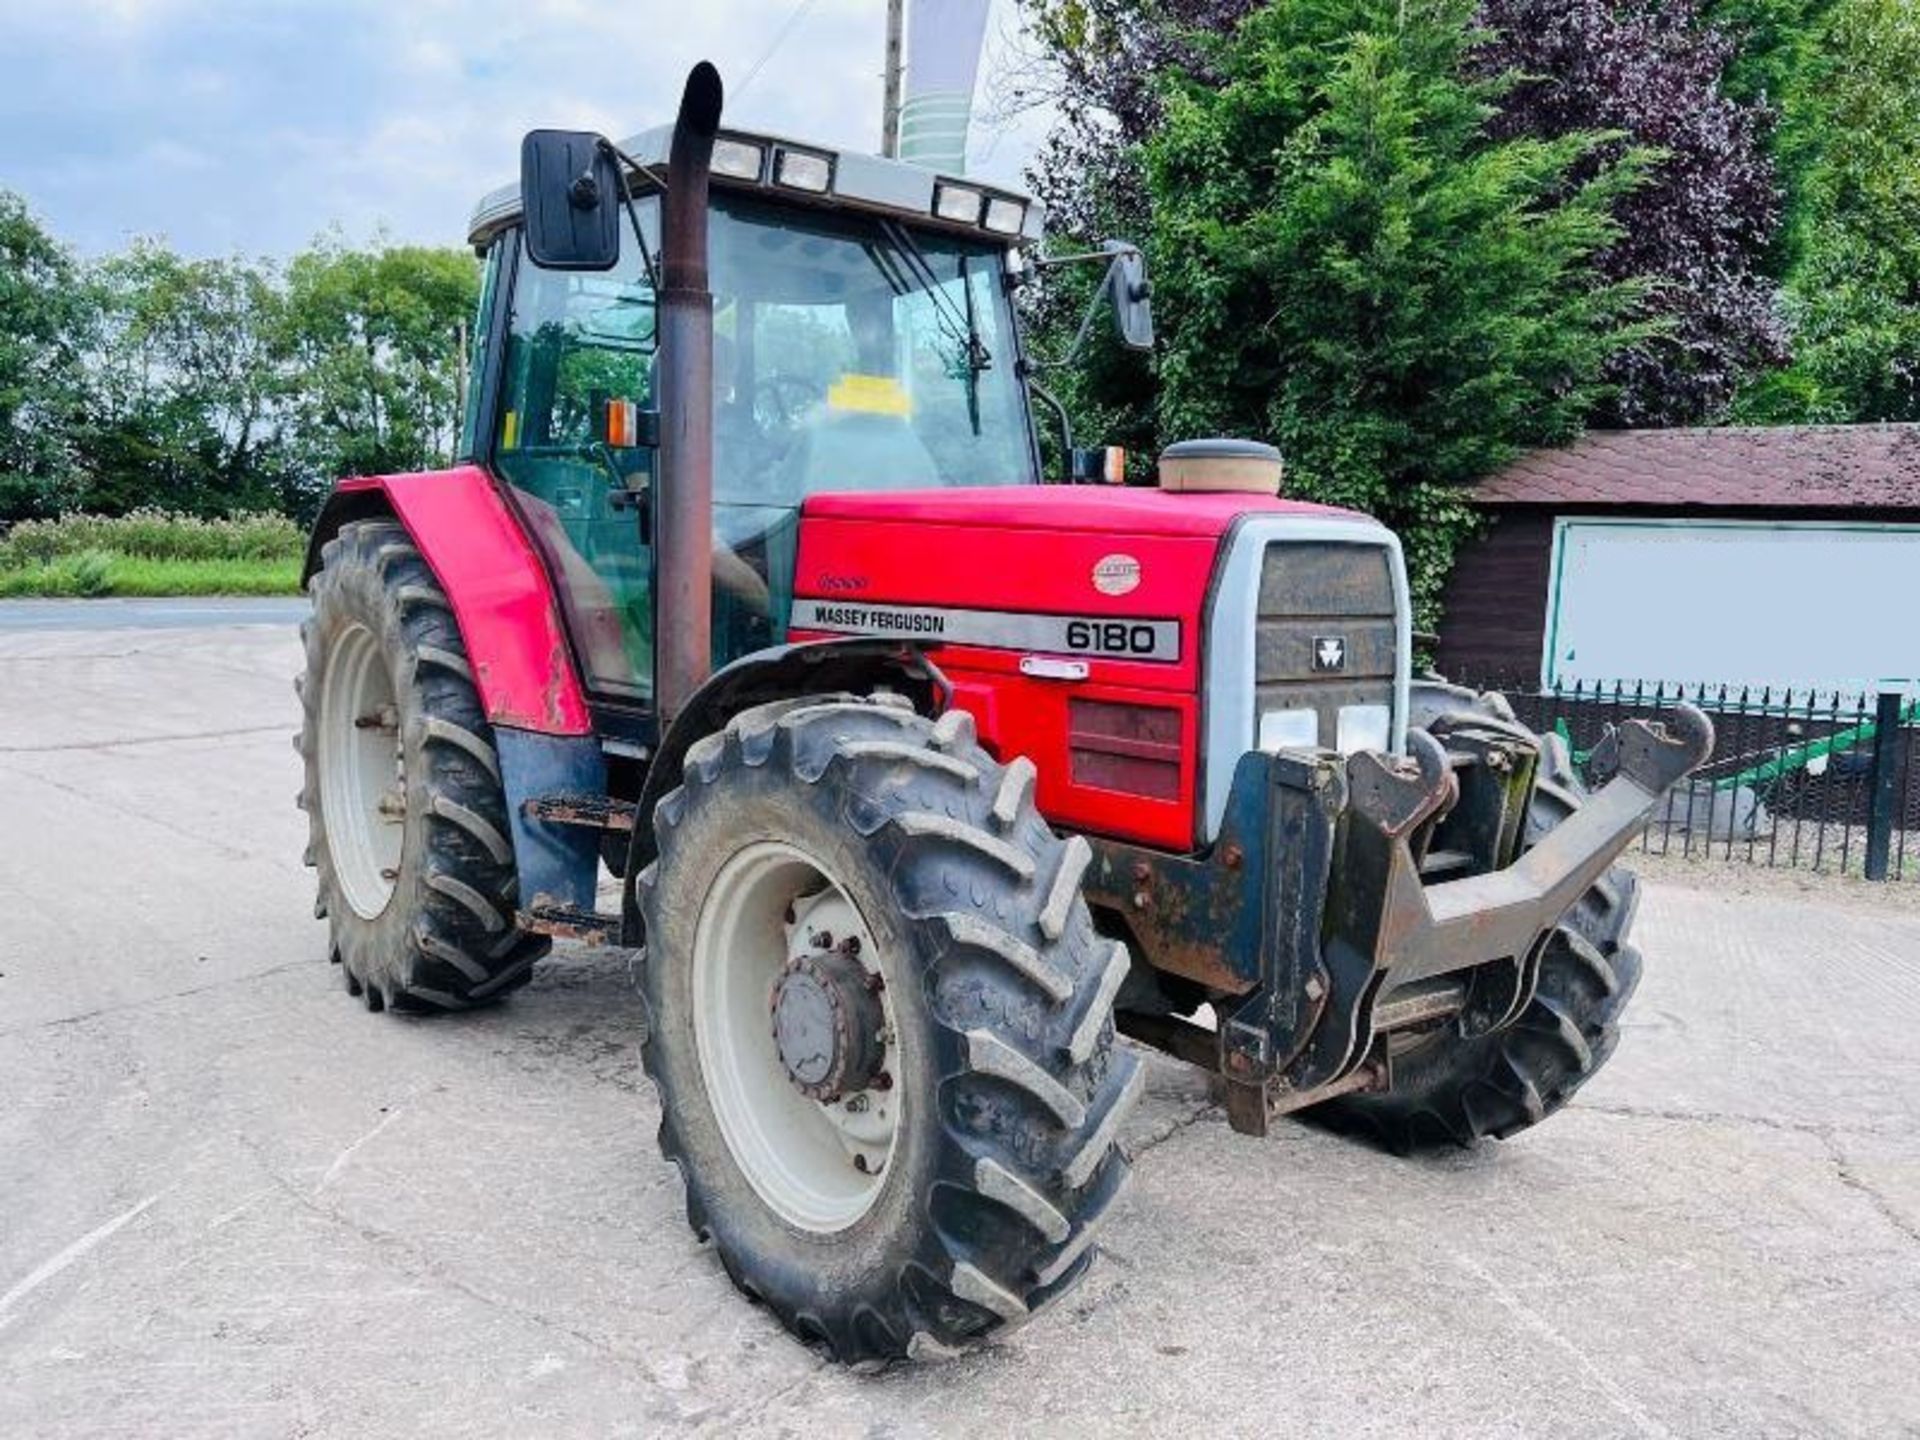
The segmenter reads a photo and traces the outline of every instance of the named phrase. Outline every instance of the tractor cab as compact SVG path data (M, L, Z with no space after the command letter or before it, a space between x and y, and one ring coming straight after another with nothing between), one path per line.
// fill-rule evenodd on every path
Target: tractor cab
M712 303L712 662L717 666L781 641L790 621L799 503L811 493L1035 484L1040 470L1008 280L1014 247L1039 233L1040 209L1025 196L950 179L895 161L800 146L770 137L724 131L713 145L708 249ZM614 145L618 186L629 197L594 270L541 261L528 241L519 185L492 194L476 210L470 239L486 261L484 314L475 349L465 436L467 451L504 482L551 569L588 688L599 698L648 707L653 698L655 500L659 476L661 227L670 127Z

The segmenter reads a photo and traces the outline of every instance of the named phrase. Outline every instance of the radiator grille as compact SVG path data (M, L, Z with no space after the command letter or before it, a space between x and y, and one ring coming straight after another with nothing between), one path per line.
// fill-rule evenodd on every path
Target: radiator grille
M1376 546L1326 542L1274 541L1264 552L1254 637L1254 728L1257 735L1260 715L1271 710L1311 708L1318 716L1320 745L1334 747L1340 707L1360 703L1393 705L1397 634L1393 575L1388 550ZM1341 656L1338 668L1316 664L1316 651L1337 641Z

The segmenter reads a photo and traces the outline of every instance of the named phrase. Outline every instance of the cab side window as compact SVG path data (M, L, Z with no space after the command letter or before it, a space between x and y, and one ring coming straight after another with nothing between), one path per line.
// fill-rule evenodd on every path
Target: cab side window
M509 240L496 238L489 247L484 264L480 294L471 335L458 455L461 460L473 460L482 448L479 430L484 390L484 365L504 255L512 248Z
M531 264L515 242L513 286L503 358L504 373L493 459L497 471L515 490L520 509L555 574L571 632L593 688L644 700L652 690L652 555L642 543L641 516L657 452L641 444L640 415L653 407L657 317L654 294L642 254L628 231L618 267L598 273L544 271ZM657 201L638 201L650 242L657 231Z

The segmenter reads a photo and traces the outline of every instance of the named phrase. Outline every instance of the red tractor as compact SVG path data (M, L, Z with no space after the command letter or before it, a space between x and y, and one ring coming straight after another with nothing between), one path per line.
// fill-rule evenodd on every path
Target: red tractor
M481 202L470 238L487 263L459 466L341 483L319 521L308 560L303 796L333 959L370 1010L454 1011L505 996L560 936L629 948L645 1005L644 1061L661 1097L661 1147L683 1173L689 1219L738 1283L801 1335L852 1361L950 1349L1019 1321L1077 1281L1128 1166L1115 1141L1143 1068L1115 1031L1214 1071L1238 1131L1303 1108L1401 1149L1513 1134L1556 1110L1609 1055L1641 962L1628 937L1636 886L1612 865L1657 799L1706 755L1712 731L1695 710L1618 731L1609 784L1587 795L1557 740L1529 733L1501 700L1412 675L1408 596L1398 541L1369 517L1279 498L1279 456L1261 446L1207 441L1168 450L1156 489L1110 484L1075 451L1075 480L1045 481L1012 289L1048 263L1023 257L1041 222L1026 197L900 163L721 129L719 76L696 69L676 124L615 146L594 135L535 131L523 146L522 182ZM1104 291L1130 344L1152 342L1139 255L1114 244ZM623 879L618 915L595 907L601 864Z

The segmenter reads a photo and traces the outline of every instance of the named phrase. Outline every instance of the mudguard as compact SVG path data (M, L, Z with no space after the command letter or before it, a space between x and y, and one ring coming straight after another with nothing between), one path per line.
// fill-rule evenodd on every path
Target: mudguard
M319 568L321 550L344 523L389 514L404 525L446 591L473 664L474 680L491 724L548 735L587 736L593 729L584 689L570 653L546 569L491 477L475 465L444 471L355 478L341 482L323 509L310 540L303 582Z
M867 694L883 687L899 692L923 714L937 715L948 706L953 691L943 675L917 647L886 639L856 638L779 645L742 657L713 674L667 727L644 781L624 875L622 912L625 944L636 947L644 943L634 878L656 857L652 814L657 803L681 783L684 756L696 741L725 727L734 716L757 705L788 698L841 691Z

